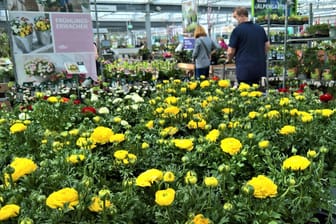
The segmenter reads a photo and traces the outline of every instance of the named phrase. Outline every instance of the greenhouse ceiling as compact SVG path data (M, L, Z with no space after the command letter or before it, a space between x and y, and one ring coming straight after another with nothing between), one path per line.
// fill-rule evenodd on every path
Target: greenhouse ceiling
M133 0L131 5L128 0L91 0L91 15L95 25L95 21L97 20L100 27L106 27L113 30L125 30L128 24L132 24L135 29L144 29L145 25L146 17L149 13L152 27L166 27L172 25L178 25L182 23L181 5L183 0ZM200 24L209 24L210 21L213 24L226 24L232 21L232 9L240 5L251 9L251 0L198 0L198 17ZM310 4L312 5L312 9L315 17L331 16L335 18L336 12L336 0L298 0L298 14L309 15Z

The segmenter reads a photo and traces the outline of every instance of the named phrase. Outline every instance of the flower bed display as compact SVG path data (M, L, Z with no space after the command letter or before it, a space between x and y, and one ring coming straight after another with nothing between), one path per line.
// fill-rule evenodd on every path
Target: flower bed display
M93 87L90 91L92 97L79 100L76 95L64 97L39 92L27 103L18 105L10 112L0 111L1 154L0 163L2 173L0 193L0 220L4 223L70 223L133 223L284 223L307 223L317 221L313 216L321 210L332 211L333 199L329 189L334 186L335 156L335 103L332 98L320 100L321 92L313 91L303 85L300 90L294 89L272 90L265 94L252 87L243 84L238 88L231 88L229 80L207 80L187 82L171 79L156 85L154 91L141 94L135 90L126 94L122 89Z

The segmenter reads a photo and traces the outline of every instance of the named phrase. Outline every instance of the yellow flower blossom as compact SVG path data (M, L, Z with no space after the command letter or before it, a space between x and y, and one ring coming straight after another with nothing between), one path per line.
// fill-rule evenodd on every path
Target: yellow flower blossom
M125 141L125 139L126 139L124 134L120 133L116 133L118 134L114 134L110 137L109 141L113 143L119 143Z
M164 111L165 114L170 115L177 115L180 111L180 109L178 107L174 106L171 106L167 107Z
M232 87L231 86L231 81L226 79L227 80L219 80L218 82L218 86L224 88Z
M305 170L310 164L310 161L305 157L299 155L295 155L286 159L283 163L282 167L285 169L289 169L295 171L301 170Z
M8 204L0 208L0 221L4 221L10 219L10 218L18 216L20 212L20 206L19 206L15 204Z
M169 182L174 182L175 180L175 176L173 172L169 171L167 171L166 173L165 171L163 178L164 182L171 183Z
M212 142L216 142L220 134L219 130L215 129L212 130L207 134L205 138L209 141Z
M91 203L89 207L88 208L90 211L98 213L103 211L108 208L111 207L112 203L111 204L110 200L101 200L100 197L95 196L91 198Z
M258 145L260 149L264 149L269 147L270 142L267 140L263 140L259 142Z
M66 205L71 209L74 209L74 205L75 206L79 204L79 196L77 191L73 188L64 188L60 190L52 193L53 194L50 194L46 200L46 202L47 206L54 209L59 208L64 208L65 204Z
M109 128L101 126L99 126L95 128L91 135L91 139L96 143L101 144L105 144L111 141L110 140L110 139L113 135L114 134L112 130Z
M208 187L214 187L218 186L218 179L214 177L205 177L204 180L204 184Z
M175 198L175 190L171 188L169 188L165 190L158 190L155 194L155 201L158 205L163 206L168 206L172 204Z
M172 141L177 148L189 151L191 151L193 148L194 147L193 142L191 139L173 139Z
M223 151L230 154L230 155L234 155L238 153L241 150L242 146L241 142L237 139L235 138L229 137L224 139L223 139L220 146Z
M163 176L163 172L157 169L150 169L140 174L136 179L136 185L142 187L148 187L152 186L153 183L162 180Z
M6 173L5 174L5 180L8 185L10 178L15 182L20 178L28 174L30 174L34 172L38 167L31 159L25 158L17 157L10 163L12 164L8 165L14 169L14 172L10 174Z
M248 185L252 186L254 190L253 193L254 197L257 198L263 199L264 198L271 197L275 197L277 194L277 186L272 180L267 177L263 175L258 175L257 177L253 177L252 179L247 182L247 186Z
M209 80L205 80L201 82L200 85L201 88L205 88L210 86L210 81Z
M23 132L27 129L27 126L22 123L17 123L13 124L10 128L10 133L12 134L16 133Z
M290 125L286 125L280 129L279 133L283 135L287 135L296 133L296 129L295 126Z
M71 156L67 157L67 160L66 158L67 162L74 164L78 163L84 160L85 158L85 156L81 154L72 154L74 155L69 155Z

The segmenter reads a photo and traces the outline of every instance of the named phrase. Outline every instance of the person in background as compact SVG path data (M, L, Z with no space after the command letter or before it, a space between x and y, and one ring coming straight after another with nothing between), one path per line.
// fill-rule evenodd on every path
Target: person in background
M195 45L193 50L192 57L195 62L195 79L199 79L201 75L208 77L209 75L211 52L215 49L220 49L220 46L209 37L207 35L205 30L202 26L198 25L196 26L194 33L195 41Z
M252 85L253 84L260 84L261 77L266 76L266 61L267 51L269 50L270 46L265 30L260 25L252 23L248 18L248 12L246 8L242 7L236 7L233 12L233 18L237 20L238 24L233 30L230 37L228 50L227 53L228 58L226 62L230 62L235 56L236 69L236 73L238 84L242 82Z
M219 44L222 49L227 50L228 48L227 44L225 42L223 37L222 37L220 38L219 39Z
M96 65L97 75L100 75L101 65L100 67L99 56L98 49L96 43L96 42L93 43L94 47L95 57Z

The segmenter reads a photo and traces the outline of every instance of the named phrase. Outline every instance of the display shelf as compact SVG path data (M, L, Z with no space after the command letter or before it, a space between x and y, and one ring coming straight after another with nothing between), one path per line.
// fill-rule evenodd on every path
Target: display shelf
M299 42L305 43L311 41L321 41L336 40L336 37L313 37L309 38L295 38L289 39L288 38L287 43L301 43Z

